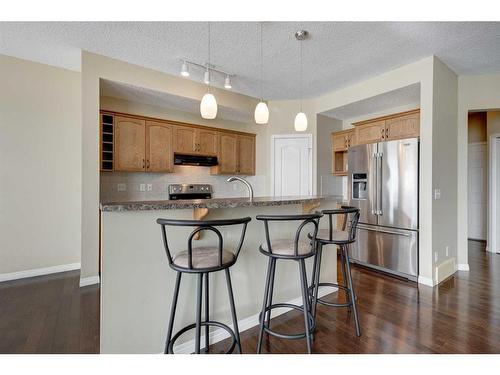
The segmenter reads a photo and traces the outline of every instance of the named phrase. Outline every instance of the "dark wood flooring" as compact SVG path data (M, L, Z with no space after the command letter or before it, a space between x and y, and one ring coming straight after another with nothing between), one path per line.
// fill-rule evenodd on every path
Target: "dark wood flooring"
M470 272L460 271L435 289L388 277L359 267L354 267L353 276L358 297L362 336L355 337L353 318L346 309L334 309L319 305L313 353L500 353L500 255L486 253L482 242L469 241ZM79 272L69 272L64 274L0 283L0 353L97 353L99 349L99 287L78 288ZM280 353L306 353L305 340L285 340L265 336L263 352ZM296 332L303 329L302 314L291 312L273 319L272 327L283 332ZM255 353L258 331L257 327L241 333L244 353ZM221 342L211 347L211 352L221 352L227 342ZM328 298L342 300L343 296L334 294Z

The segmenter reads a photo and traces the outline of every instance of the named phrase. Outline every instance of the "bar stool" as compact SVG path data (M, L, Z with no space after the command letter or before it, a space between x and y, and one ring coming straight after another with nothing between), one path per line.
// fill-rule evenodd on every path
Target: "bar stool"
M349 257L349 245L356 241L357 227L360 214L359 209L347 206L341 206L341 209L327 210L323 210L321 213L328 216L329 229L319 229L316 238L316 255L314 260L313 269L312 283L309 288L309 292L312 299L312 310L313 316L315 319L317 303L332 307L345 307L352 308L355 321L356 335L361 336L356 300L352 278ZM340 249L341 267L343 278L343 286L336 283L319 283L323 245L338 245ZM347 302L341 303L328 302L323 299L318 298L318 290L320 286L325 286L336 287L346 293L346 298ZM333 217L343 220L342 230L335 230L333 227Z
M205 352L208 352L209 344L209 326L215 326L226 330L232 338L232 343L226 354L232 353L237 345L240 355L242 352L229 268L235 264L242 247L246 231L247 224L252 220L249 216L244 218L220 220L183 220L157 219L157 223L161 225L163 241L170 268L178 272L177 273L164 353L173 354L173 346L176 340L184 333L195 328L195 353L200 354L201 327L205 326ZM172 333L180 285L182 273L197 274L196 322L181 329L172 337ZM209 273L225 270L229 299L234 330L220 322L209 320ZM179 227L186 226L195 228L190 234L187 241L187 250L181 251L172 256L168 244L166 226ZM234 252L224 248L223 237L221 233L216 227L242 225L240 240ZM203 231L211 231L218 237L218 246L193 248L193 237ZM203 284L205 283L205 311L204 322L201 318Z
M264 222L266 242L259 246L259 251L269 257L265 288L262 309L259 316L260 330L257 348L257 353L261 353L263 335L264 331L273 336L285 339L299 339L306 338L308 353L311 353L312 339L312 334L315 328L315 325L308 294L308 287L305 263L305 259L314 256L314 247L318 226L319 219L322 215L318 213L314 214L292 215L259 215L255 218ZM303 305L301 306L285 303L278 303L272 304L274 281L277 259L292 260L297 262L299 266L302 299ZM271 310L277 308L283 308L283 307L302 311L304 316L305 330L303 333L291 334L284 334L271 330L270 326ZM301 221L296 231L293 239L271 239L269 227L269 222L284 222L288 223L292 221ZM310 239L307 238L307 233L304 234L305 240L301 240L301 232L308 224L312 225L314 229Z

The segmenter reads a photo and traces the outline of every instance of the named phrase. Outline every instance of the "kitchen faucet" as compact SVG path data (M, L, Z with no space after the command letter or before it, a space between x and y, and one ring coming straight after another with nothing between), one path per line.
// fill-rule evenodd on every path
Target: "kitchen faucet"
M249 182L246 180L242 178L235 176L231 176L233 177L229 177L226 181L228 182L239 181L245 184L248 190L250 200L253 200L253 189Z

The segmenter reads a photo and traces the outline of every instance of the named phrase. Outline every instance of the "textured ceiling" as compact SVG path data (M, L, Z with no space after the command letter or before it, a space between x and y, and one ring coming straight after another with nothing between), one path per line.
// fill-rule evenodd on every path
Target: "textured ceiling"
M184 97L173 95L166 93L122 83L101 79L100 84L100 96L106 96L149 105L191 113L199 115L200 111L200 101ZM217 118L222 119L241 122L248 123L253 121L253 113L233 108L224 107L219 104L218 109Z
M342 120L351 119L380 112L402 106L419 106L420 100L420 84L414 84L360 101L356 102L321 113L326 116Z
M366 79L392 69L434 54L460 75L500 72L500 23L444 22L304 22L301 26L310 32L310 39L304 42L304 97L313 97ZM76 22L72 23L56 22L26 23L1 22L0 27L0 53L76 70L80 70L80 50L85 50L173 74L178 74L180 67L179 58L186 58L203 63L207 61L207 24L196 22ZM233 91L259 97L259 22L213 22L212 27L212 63L238 75L233 82ZM298 44L293 35L300 25L292 22L264 22L264 98L269 99L290 99L300 97L298 78ZM201 80L201 71L189 78ZM216 84L222 87L222 77Z

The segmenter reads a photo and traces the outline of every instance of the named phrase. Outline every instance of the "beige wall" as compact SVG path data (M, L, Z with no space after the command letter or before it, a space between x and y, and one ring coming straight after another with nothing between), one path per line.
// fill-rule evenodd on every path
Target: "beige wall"
M473 112L468 114L468 143L486 142L487 138L487 125L486 118L487 112Z
M78 267L80 260L80 192L81 186L80 163L81 159L80 108L80 73L0 55L0 241L0 280L9 278L8 274L36 269L68 265L72 268ZM21 277L17 274L10 277Z
M459 264L468 264L468 256L467 241L468 235L467 228L468 224L467 201L468 191L467 182L468 176L467 165L468 155L467 151L468 137L468 115L469 111L485 110L492 109L500 109L500 74L490 74L486 75L462 76L458 77L458 150L457 161L458 167L457 184L458 188L457 205L457 232L458 260Z
M343 177L332 175L332 148L331 133L342 129L342 121L322 115L317 114L317 119L317 171L317 193L323 195L343 195Z
M487 114L487 135L488 139L491 135L497 134L500 134L500 111L488 111Z

